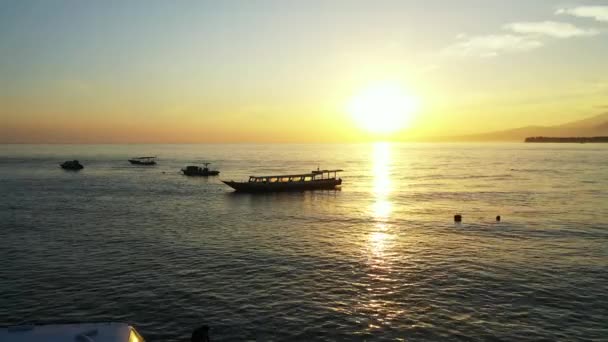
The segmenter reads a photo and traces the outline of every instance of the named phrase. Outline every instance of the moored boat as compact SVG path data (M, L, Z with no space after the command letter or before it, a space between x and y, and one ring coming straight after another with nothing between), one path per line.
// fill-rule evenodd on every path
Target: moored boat
M128 160L131 164L138 165L156 165L156 157L136 157Z
M207 166L211 163L203 163L204 167L202 168L198 166L188 166L185 168L181 170L184 175L189 176L203 176L201 177L215 176L219 175L220 172L217 170L210 170Z
M320 170L318 169L310 173L285 175L265 176L251 176L247 182L223 181L227 185L239 192L271 192L294 191L321 190L331 190L335 189L342 184L342 179L337 177L337 173L344 171L340 169L332 170Z
M66 170L73 170L75 171L83 169L85 167L77 160L73 160L71 161L65 161L64 163L60 164L60 167Z
M95 323L46 324L23 325L4 327L0 327L0 341L23 342L57 342L61 341L102 342L144 342L144 340L138 332L131 326L125 323L113 322L99 322Z
M0 326L0 341L15 342L62 342L66 341L87 342L145 342L144 338L140 335L134 327L126 323L118 322L78 322L76 323L26 324L11 326ZM190 341L195 342L209 342L209 326L203 325L193 331Z

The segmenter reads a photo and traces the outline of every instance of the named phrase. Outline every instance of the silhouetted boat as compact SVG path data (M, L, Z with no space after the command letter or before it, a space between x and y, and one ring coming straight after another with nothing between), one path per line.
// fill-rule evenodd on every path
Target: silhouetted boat
M226 184L234 189L238 192L270 192L293 191L320 190L330 190L335 189L342 184L341 178L337 178L337 173L344 171L339 169L335 170L318 170L309 173L285 175L265 176L251 176L247 182L223 181Z
M99 322L95 323L79 323L57 324L37 324L0 327L0 341L25 342L43 342L76 341L123 342L144 342L144 340L138 332L131 326L125 323L111 322Z
M135 157L137 158L132 158L128 160L131 164L138 165L156 165L155 157Z
M60 164L60 167L67 170L80 170L84 168L85 167L81 164L80 164L78 160L74 160L70 161L65 161L64 163Z
M188 166L185 168L180 171L182 171L184 175L189 176L203 176L201 177L215 176L219 175L220 172L216 170L210 170L207 166L211 163L202 163L205 164L203 168L196 166Z
M78 322L74 323L54 323L26 324L11 326L0 326L0 341L13 342L62 342L66 341L87 342L145 342L144 338L140 335L134 327L126 323L118 322ZM209 326L205 325L195 328L192 333L190 341L195 342L209 342Z

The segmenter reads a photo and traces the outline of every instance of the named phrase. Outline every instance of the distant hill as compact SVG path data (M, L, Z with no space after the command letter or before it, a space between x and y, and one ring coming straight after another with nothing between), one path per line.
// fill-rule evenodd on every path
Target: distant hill
M604 136L608 136L608 112L585 119L555 126L529 126L518 128L472 135L458 136L442 138L437 140L450 141L523 141L527 137L541 136L552 137L581 137Z
M608 112L601 114L585 119L557 126L555 127L572 128L589 128L596 127L608 124Z

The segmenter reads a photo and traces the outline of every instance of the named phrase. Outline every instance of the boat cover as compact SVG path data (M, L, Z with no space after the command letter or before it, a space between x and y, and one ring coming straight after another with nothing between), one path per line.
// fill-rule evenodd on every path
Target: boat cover
M63 342L67 341L84 342L143 342L143 340L134 330L131 326L125 323L111 322L103 322L101 323L83 323L61 324L23 325L8 327L0 327L0 341L15 342Z

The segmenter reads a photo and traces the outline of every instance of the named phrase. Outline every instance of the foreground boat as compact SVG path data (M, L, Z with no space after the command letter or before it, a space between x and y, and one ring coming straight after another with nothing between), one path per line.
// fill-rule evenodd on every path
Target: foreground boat
M207 166L211 163L204 163L203 162L204 166L203 168L196 166L188 166L185 168L181 170L184 175L189 176L203 176L201 177L215 176L219 175L220 172L216 170L210 170Z
M75 171L83 169L85 167L81 164L80 164L78 160L73 160L71 161L65 161L64 163L60 164L60 167L66 170L73 170Z
M69 341L84 342L145 342L144 338L130 325L120 322L94 322L90 323L41 324L30 324L4 327L0 326L0 341L13 342L65 342ZM209 326L203 325L193 330L190 341L193 342L209 342Z
M138 165L156 165L156 160L155 162L156 157L135 157L137 158L132 158L128 160L131 164Z
M49 342L72 341L89 342L93 341L98 342L144 342L144 340L138 332L131 326L125 323L109 322L101 322L97 323L81 323L59 324L22 325L16 326L4 327L0 327L0 341L15 342Z
M226 185L230 186L238 192L247 192L251 193L262 192L303 191L312 190L331 190L335 189L342 184L341 178L337 178L337 173L344 171L340 169L334 170L318 170L309 173L286 175L264 176L251 176L247 182L223 181Z

